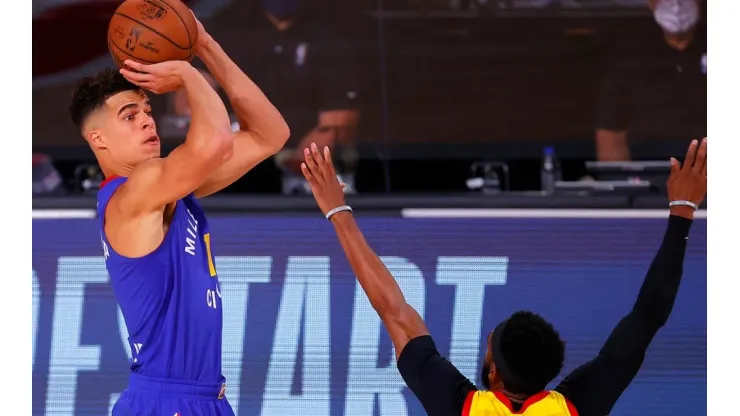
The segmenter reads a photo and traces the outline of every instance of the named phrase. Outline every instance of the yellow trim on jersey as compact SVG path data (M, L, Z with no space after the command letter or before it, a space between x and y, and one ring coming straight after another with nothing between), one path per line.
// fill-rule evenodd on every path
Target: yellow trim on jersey
M510 400L502 394L497 394L487 391L478 391L473 393L470 402L468 413L462 416L511 416L515 415L530 416L577 416L577 412L560 393L554 391L544 392L533 396L524 403L520 411L516 412L512 409Z
M210 274L211 277L215 277L217 273L216 272L215 266L213 260L211 252L210 237L210 233L205 233L204 235L204 239L206 247L208 262Z

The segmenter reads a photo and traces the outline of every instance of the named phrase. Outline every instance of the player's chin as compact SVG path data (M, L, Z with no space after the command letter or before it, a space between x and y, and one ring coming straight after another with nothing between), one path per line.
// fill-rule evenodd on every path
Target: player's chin
M148 159L157 158L161 156L161 145L158 143L154 144L144 144L142 151L142 155L143 159L148 160Z

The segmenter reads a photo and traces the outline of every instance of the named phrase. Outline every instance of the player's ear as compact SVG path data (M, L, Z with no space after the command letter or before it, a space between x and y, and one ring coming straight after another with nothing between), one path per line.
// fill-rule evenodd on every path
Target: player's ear
M91 147L98 149L105 149L106 147L105 142L101 133L98 129L93 129L87 133L87 139Z

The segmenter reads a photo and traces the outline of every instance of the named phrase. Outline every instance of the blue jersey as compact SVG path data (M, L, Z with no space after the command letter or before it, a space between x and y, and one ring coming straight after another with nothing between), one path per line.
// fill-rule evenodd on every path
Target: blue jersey
M128 258L117 253L107 240L104 228L104 214L111 195L127 180L121 176L105 181L98 193L98 211L104 255L114 294L121 309L128 331L131 350L131 371L145 376L208 383L220 383L224 381L221 371L222 329L222 311L220 290L210 245L209 225L202 209L194 196L190 195L178 201L168 229L160 246L148 255L136 258Z

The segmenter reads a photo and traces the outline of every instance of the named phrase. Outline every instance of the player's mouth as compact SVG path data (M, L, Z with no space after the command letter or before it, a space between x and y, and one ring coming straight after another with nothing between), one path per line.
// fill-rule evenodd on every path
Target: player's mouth
M149 145L159 145L160 141L159 137L157 135L153 135L151 136L145 140L144 144Z

